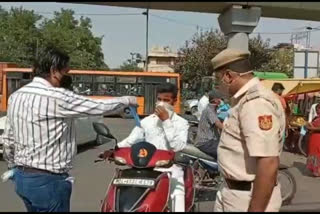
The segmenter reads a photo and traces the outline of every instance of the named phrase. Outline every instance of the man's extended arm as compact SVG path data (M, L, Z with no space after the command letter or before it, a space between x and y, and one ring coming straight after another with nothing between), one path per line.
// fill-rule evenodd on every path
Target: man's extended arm
M121 97L106 99L93 99L78 95L70 91L65 90L64 92L66 96L62 97L59 101L58 105L59 111L57 111L58 116L65 117L73 117L97 115L101 115L109 113L118 113L120 109L124 108L125 106L132 105L136 105L136 97Z

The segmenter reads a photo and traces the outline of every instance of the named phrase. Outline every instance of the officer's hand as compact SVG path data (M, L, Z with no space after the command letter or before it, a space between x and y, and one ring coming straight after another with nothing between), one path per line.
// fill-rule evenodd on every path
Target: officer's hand
M137 107L138 106L137 102L137 98L134 96L124 96L122 97L128 100L128 105L131 106Z
M169 119L169 114L166 109L162 106L157 106L155 110L155 114L158 116L160 120L164 121L168 119Z

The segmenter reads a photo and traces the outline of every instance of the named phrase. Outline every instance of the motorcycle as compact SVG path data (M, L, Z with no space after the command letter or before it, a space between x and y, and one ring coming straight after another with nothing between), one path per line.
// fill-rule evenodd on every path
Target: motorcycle
M220 174L218 170L218 165L212 157L206 155L205 159L203 160L196 159L193 163L193 167L195 171L196 182L197 184L196 189L207 189L212 188L217 189L221 185L223 181ZM295 179L291 172L287 169L290 167L280 164L278 174L278 181L280 182L281 186L282 205L286 205L290 204L294 197L296 192L297 187ZM183 117L188 120L190 127L188 133L188 142L194 145L197 133L198 123L195 117L187 115ZM199 151L192 149L193 150L192 154L198 154L189 156L189 158L193 158L201 153ZM300 137L299 142L299 146L302 147L302 142L303 137ZM208 163L208 159L210 162Z
M174 151L157 150L155 146L147 142L143 141L135 144L129 148L116 148L106 159L103 155L99 155L99 159L94 162L108 160L118 165L127 166L130 168L122 169L116 169L116 172L109 186L101 207L101 212L168 212L171 208L169 204L170 192L170 177L169 172L163 172L152 170L156 167L170 167L175 161L175 155ZM194 210L194 199L195 195L194 184L194 171L190 165L188 164L183 165L184 171L185 193L185 208L186 212L190 212ZM94 129L97 133L97 134L107 138L112 139L117 143L117 139L111 134L107 126L102 123L93 123Z

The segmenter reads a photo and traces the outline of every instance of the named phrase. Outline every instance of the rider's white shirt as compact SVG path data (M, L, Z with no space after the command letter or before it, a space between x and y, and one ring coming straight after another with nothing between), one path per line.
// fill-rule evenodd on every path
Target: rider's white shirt
M209 98L205 95L199 100L198 107L198 111L197 115L199 121L201 117L201 115L203 111L207 106L209 103Z
M130 147L134 144L144 140L154 145L157 149L162 150L172 150L176 152L184 149L187 144L188 130L189 126L187 121L175 113L173 113L170 119L163 122L154 114L151 115L145 118L141 121L141 127L135 127L127 138L122 141L118 143L118 147ZM183 212L185 207L184 200L185 195L184 180L184 173L182 167L174 163L171 167L167 168L156 167L154 170L164 172L170 172L169 175L171 177L170 181L173 188L170 188L171 199L175 197L177 201L180 201L174 205L174 211L179 211Z
M134 144L143 140L144 140L154 145L157 149L162 150L169 150L178 151L183 150L187 143L188 130L189 126L187 121L175 113L173 113L172 117L167 120L162 122L155 114L153 114L141 120L141 127L135 127L127 138L122 141L118 143L118 147L129 147Z

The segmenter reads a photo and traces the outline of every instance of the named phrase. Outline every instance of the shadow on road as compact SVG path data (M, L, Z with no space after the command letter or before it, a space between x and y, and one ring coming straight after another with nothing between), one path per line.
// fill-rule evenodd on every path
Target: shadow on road
M297 168L303 176L312 177L313 177L311 172L306 168L306 164L304 163L295 161L293 164L293 167Z
M96 144L96 141L90 141L92 142L85 143L77 146L77 153L79 154L91 149L95 149L95 147L99 145Z
M214 201L216 200L216 196L217 190L209 189L199 189L195 191L197 192L196 193L195 202L201 202L210 201Z

